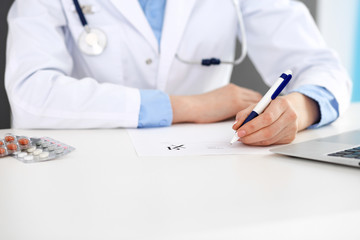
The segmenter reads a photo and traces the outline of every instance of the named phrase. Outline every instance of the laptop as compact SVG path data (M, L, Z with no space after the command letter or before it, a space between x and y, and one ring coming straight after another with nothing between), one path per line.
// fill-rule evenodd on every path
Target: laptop
M299 143L278 147L270 149L270 151L276 153L296 157L320 161L351 166L356 167L360 167L360 129L335 135L329 137L321 138L316 139Z

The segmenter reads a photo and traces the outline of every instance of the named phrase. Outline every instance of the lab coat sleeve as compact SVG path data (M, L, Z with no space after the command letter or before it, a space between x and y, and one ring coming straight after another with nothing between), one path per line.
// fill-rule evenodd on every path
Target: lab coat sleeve
M8 15L9 29L7 51L6 87L12 110L13 120L13 127L20 128L104 128L127 127L137 127L140 108L140 94L138 89L131 88L109 83L99 83L96 79L90 78L77 79L69 77L73 69L73 62L66 46L65 37L65 31L66 21L60 1L36 0L16 0Z
M334 95L339 105L339 109L340 115L344 112L350 103L351 89L352 88L351 81L346 71L341 64L336 54L332 50L328 48L321 35L307 8L301 3L297 1L287 0L242 0L240 6L244 16L244 22L247 34L248 44L248 53L256 68L266 83L270 86L282 72L288 69L292 69L294 78L285 89L285 93L298 89L305 85L316 85L324 88Z

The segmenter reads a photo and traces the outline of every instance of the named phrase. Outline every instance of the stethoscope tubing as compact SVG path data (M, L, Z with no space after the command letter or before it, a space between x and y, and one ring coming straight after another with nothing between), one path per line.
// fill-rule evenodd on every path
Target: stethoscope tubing
M242 42L241 47L241 54L239 58L234 61L223 61L220 59L216 58L202 59L201 61L197 60L188 60L181 57L180 57L178 53L176 53L175 57L180 61L186 64L209 66L215 65L226 64L235 66L238 65L243 62L247 54L247 39L243 18L243 16L240 10L239 1L237 0L233 0L233 2L236 12L237 20L238 20L241 37Z
M88 23L84 14L82 10L78 0L73 0L74 5L78 15L83 27L88 26Z

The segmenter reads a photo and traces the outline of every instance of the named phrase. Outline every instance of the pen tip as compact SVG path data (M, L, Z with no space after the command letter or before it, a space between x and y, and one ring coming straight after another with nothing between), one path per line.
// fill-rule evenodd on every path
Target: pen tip
M230 144L232 144L239 140L239 136L238 138L237 134L235 134L230 142Z

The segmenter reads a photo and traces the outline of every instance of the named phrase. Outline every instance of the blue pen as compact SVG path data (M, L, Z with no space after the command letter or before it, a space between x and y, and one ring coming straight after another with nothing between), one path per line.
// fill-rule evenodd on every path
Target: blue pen
M292 71L288 70L279 77L274 84L263 97L255 107L246 119L241 125L240 127L242 126L256 117L264 111L265 109L270 103L273 100L279 95L292 78ZM230 143L232 144L239 140L239 138L236 132Z

